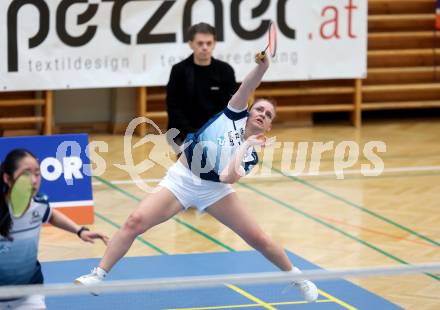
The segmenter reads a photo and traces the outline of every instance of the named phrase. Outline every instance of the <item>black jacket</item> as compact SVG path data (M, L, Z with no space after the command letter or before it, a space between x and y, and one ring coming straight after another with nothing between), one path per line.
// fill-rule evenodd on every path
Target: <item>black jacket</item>
M208 68L195 65L193 59L193 54L186 59L174 65L172 68L167 88L167 96L168 128L177 128L180 132L178 141L183 141L187 134L191 132L195 132L213 116L225 108L230 99L237 89L237 85L233 68L228 64L224 62L213 58ZM195 75L201 67L207 75L207 78L196 85L196 79ZM203 87L208 89L199 89Z

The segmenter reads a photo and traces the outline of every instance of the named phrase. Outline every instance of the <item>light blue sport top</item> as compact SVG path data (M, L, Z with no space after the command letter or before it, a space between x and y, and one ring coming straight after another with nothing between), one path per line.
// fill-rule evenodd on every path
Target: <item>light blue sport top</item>
M23 217L16 219L12 218L12 226L10 235L13 239L12 241L0 236L0 285L9 285L32 284L43 283L43 278L40 265L37 259L38 247L41 225L49 220L51 215L51 208L49 207L48 196L41 194L37 194L33 199L29 208Z
M197 132L188 134L183 145L189 144L184 151L187 160L191 171L202 179L211 181L220 182L219 177L220 174L228 164L232 157L244 140L246 122L248 118L248 113L247 109L239 112L233 111L228 105L225 109L214 116L201 128ZM258 162L258 156L254 149L250 148L242 163L242 167L247 175Z

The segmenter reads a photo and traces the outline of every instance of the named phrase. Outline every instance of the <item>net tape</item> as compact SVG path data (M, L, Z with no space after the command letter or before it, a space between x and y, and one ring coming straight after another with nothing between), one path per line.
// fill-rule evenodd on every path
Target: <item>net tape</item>
M205 276L200 276L173 278L161 278L137 280L113 281L104 282L93 286L88 286L76 285L72 283L60 284L32 285L8 286L0 287L0 299L15 298L38 294L48 296L53 296L87 294L92 292L95 294L166 290L186 289L193 288L218 287L226 284L243 285L250 285L276 283L288 283L293 281L306 279L313 280L327 280L334 279L398 275L419 273L434 272L440 271L440 263L428 263L424 264L419 264L399 266L385 266L368 268L356 269L313 270L305 271L301 274L295 274L283 272L274 272Z

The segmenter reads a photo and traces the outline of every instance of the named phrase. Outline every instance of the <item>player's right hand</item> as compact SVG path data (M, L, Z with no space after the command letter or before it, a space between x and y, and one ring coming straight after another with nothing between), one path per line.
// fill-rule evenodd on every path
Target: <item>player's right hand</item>
M258 64L264 64L268 65L269 63L269 61L266 53L262 52L260 52L255 55L255 62Z

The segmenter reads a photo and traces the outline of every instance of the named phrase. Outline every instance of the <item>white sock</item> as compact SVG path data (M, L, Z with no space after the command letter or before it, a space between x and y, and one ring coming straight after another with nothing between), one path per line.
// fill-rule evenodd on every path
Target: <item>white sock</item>
M289 271L292 273L295 274L301 274L302 272L299 268L295 267L291 267L293 268Z
M302 274L302 272L299 268L295 267L293 267L292 270L288 271L291 273L295 275ZM295 280L292 282L299 283L300 283L306 280L302 279L299 279L301 280Z
M107 276L107 272L103 269L99 267L96 267L95 270L96 270L96 274L101 278L105 278Z

